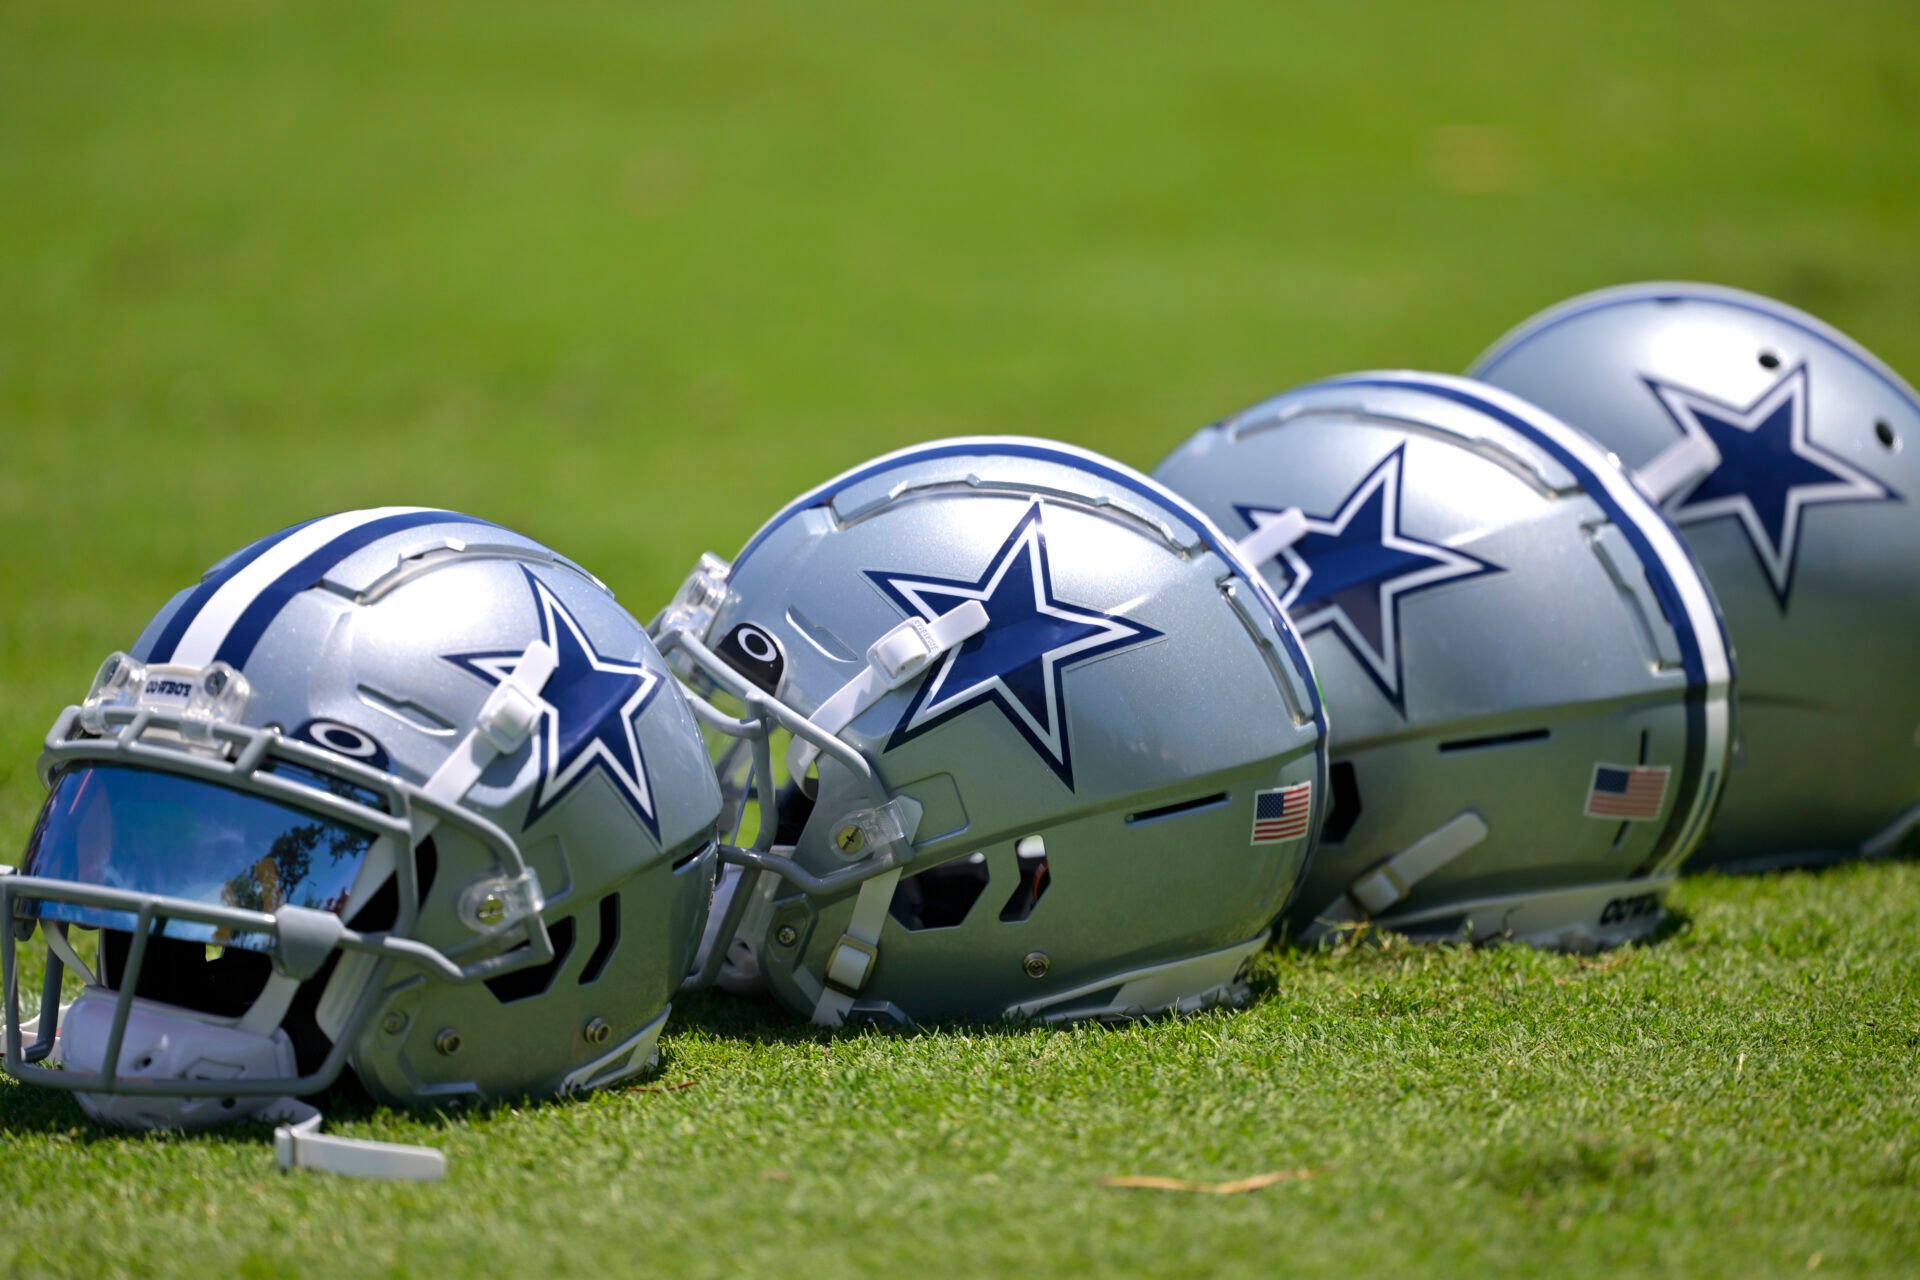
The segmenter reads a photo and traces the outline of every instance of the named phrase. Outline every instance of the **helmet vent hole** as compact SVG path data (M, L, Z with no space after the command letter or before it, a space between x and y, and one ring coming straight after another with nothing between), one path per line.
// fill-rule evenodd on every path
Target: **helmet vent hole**
M1015 849L1019 883L999 914L1001 922L1019 922L1027 920L1050 886L1050 872L1044 839L1036 834L1019 839Z
M1901 442L1890 422L1884 419L1876 420L1874 428L1874 434L1879 443L1889 452L1897 452L1901 446Z
M902 927L910 931L956 927L961 924L987 887L989 874L984 853L975 853L903 879L897 884L888 912Z
M1125 820L1128 825L1137 825L1191 814L1219 807L1227 803L1229 797L1227 792L1216 792L1208 795L1140 811L1129 815Z
M1328 771L1332 802L1323 824L1321 839L1324 844L1340 844L1351 831L1361 813L1361 802L1355 766L1348 760L1333 763Z
M607 895L600 900L598 911L600 929L598 942L579 975L578 984L584 986L598 980L620 941L620 899L617 893Z
M1437 748L1442 755L1514 746L1548 740L1551 735L1551 730L1543 726L1519 731L1444 741Z
M1772 351L1761 351L1758 357L1758 362L1762 367L1770 370L1777 369L1781 363L1780 357Z

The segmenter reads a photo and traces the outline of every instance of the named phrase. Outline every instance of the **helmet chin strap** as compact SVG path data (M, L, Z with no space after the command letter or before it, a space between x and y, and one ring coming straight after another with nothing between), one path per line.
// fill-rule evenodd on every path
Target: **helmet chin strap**
M1409 897L1419 883L1483 841L1489 833L1488 825L1476 810L1468 809L1427 833L1356 880L1340 897L1319 913L1305 937L1308 941L1330 936L1342 926L1381 915Z
M897 868L862 883L848 926L828 957L826 979L812 1015L815 1025L834 1027L841 1025L877 961L877 950L888 909L902 872Z
M264 1119L285 1121L274 1130L277 1166L284 1171L299 1169L329 1172L346 1176L407 1181L436 1181L446 1177L447 1161L444 1153L430 1147L352 1139L318 1133L324 1118L319 1110L296 1099L283 1097L270 1104L263 1114Z
M1238 543L1238 550L1257 566L1298 542L1307 532L1306 517L1299 508L1289 508L1275 515L1262 515L1256 528Z
M821 736L832 739L872 706L929 670L943 656L985 630L990 619L981 601L969 600L935 619L909 618L887 631L868 648L866 666L821 703L808 721ZM824 984L811 1017L817 1025L840 1026L874 968L886 913L902 872L898 866L862 882L848 926L827 958ZM885 805L849 816L875 851L890 845L910 846L920 815L918 804L903 796ZM790 777L803 781L820 755L820 746L795 733L785 759ZM708 945L725 948L731 942L724 929Z
M1632 474L1632 478L1657 503L1663 504L1677 492L1704 477L1719 465L1721 458L1716 446L1705 435L1689 434L1668 447Z
M499 682L476 718L476 724L422 787L432 798L451 807L461 801L496 757L516 751L529 737L542 709L541 694L558 665L557 654L546 641L534 640L506 678ZM263 1119L283 1121L274 1131L276 1161L283 1172L298 1169L328 1172L346 1176L409 1181L434 1181L445 1177L448 1165L444 1153L430 1147L354 1139L319 1133L324 1115L310 1104L289 1097L272 1100L260 1113ZM415 812L412 824L415 845L431 833L437 821L429 814ZM537 900L528 901L533 911L540 909Z

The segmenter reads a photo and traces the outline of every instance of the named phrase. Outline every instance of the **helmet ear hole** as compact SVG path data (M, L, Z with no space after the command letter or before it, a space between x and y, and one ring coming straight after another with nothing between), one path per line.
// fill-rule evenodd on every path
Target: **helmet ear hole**
M1769 350L1764 350L1758 354L1758 362L1761 367L1770 370L1777 369L1781 363L1780 357L1775 353Z
M1874 434L1879 443L1889 452L1897 452L1901 446L1901 441L1890 422L1884 419L1879 419L1874 426Z
M497 977L484 980L484 984L499 1003L507 1004L545 994L551 986L573 949L576 930L574 917L570 916L548 924L548 930L553 948L553 958L544 964L509 971ZM530 944L523 943L521 950Z
M989 872L984 853L974 853L900 880L889 906L889 914L908 931L949 928L961 925L988 886Z

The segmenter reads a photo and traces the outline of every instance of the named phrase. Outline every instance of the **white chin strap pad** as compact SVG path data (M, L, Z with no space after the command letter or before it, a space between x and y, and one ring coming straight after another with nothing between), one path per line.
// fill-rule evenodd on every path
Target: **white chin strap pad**
M279 1167L321 1170L354 1176L423 1181L445 1177L445 1155L429 1148L353 1140L317 1133L322 1117L315 1108L291 1098L161 1096L78 1093L77 1098L85 1113L101 1123L132 1129L198 1130L229 1122L258 1118L285 1122L274 1133ZM264 1034L204 1021L189 1011L137 998L130 1009L118 1065L121 1079L214 1081L221 1080L293 1079L299 1074L292 1044L283 1029ZM91 986L62 1013L57 1053L62 1066L95 1074L103 1068L117 996L111 991Z
M867 651L867 667L823 702L809 721L824 737L833 737L892 690L902 687L931 667L944 654L985 629L988 619L984 605L973 599L931 621L916 617L904 621L880 637ZM816 745L795 736L786 755L789 774L793 779L803 779L821 751Z
M121 1078L213 1080L289 1079L298 1075L292 1043L282 1030L265 1035L202 1021L187 1011L137 998L131 1007L116 1069ZM79 1093L76 1097L87 1114L100 1122L124 1128L195 1130L255 1116L271 1102L268 1098L177 1097ZM61 1017L58 1054L62 1065L85 1073L102 1072L117 994L89 986Z

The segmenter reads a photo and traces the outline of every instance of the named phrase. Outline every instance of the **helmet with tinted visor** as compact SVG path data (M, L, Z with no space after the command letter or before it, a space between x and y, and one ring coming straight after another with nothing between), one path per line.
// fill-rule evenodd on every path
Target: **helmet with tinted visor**
M290 528L227 559L159 614L131 653L109 658L85 702L59 717L41 762L50 790L18 875L0 877L0 913L17 923L5 937L7 1070L27 1081L77 1091L90 1113L120 1123L189 1127L257 1112L276 1098L316 1093L350 1067L376 1097L409 1105L576 1091L615 1081L650 1064L669 998L689 968L711 891L718 795L699 735L657 650L597 581L526 537L454 513L405 508L349 513ZM20 1016L18 939L38 926L50 949L39 1017ZM67 972L85 985L64 1010L58 999ZM91 963L75 943L90 930L100 937Z

